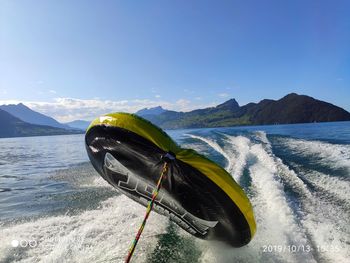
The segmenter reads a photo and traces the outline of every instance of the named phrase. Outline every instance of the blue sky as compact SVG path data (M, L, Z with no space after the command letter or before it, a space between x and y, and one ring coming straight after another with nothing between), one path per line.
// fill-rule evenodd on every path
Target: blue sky
M4 103L21 101L37 110L55 117L62 121L77 119L92 119L94 115L117 110L135 111L140 108L159 105L176 110L185 110L214 105L233 97L242 105L252 101L256 102L265 98L277 99L291 92L309 95L333 103L350 111L350 1L318 1L306 0L280 1L129 1L35 1L1 0L0 5L0 101Z

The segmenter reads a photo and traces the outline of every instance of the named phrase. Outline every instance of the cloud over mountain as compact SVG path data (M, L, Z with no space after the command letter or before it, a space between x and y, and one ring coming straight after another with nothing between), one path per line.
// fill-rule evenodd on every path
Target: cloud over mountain
M54 118L61 122L67 122L75 120L91 120L100 115L112 112L122 111L125 112L133 113L141 109L159 106L159 105L166 109L180 111L189 111L197 108L201 108L215 105L215 103L209 104L198 104L198 102L194 103L190 100L182 99L172 102L161 100L140 99L128 100L104 100L99 98L89 99L61 98L56 98L52 101L48 102L32 101L18 101L14 100L0 101L0 104L17 104L21 102L34 110Z

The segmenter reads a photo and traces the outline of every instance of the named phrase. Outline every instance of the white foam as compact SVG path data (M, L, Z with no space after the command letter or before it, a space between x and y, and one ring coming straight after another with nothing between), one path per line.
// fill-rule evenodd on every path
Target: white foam
M250 173L255 190L257 194L254 196L252 201L258 217L260 217L260 230L258 227L257 235L257 239L261 238L262 244L283 245L281 246L296 245L300 245L305 246L310 245L303 230L298 223L286 199L283 187L278 176L278 167L273 157L265 151L261 144L256 144L251 147L251 151L257 159L256 163L250 167ZM305 253L300 253L296 255L299 259L304 258L312 261L312 255ZM293 255L287 253L289 260L291 260Z
M266 132L262 131L255 131L255 134L260 140L262 142L265 144L270 144L269 140L268 140Z
M302 211L303 217L300 223L305 233L311 236L312 240L314 253L318 255L319 258L328 262L345 262L350 255L349 249L346 248L349 242L350 230L348 226L350 223L346 212L340 207L330 203L325 199L313 194L295 172L283 163L281 159L273 155L270 142L264 147L271 151L270 155L272 155L278 171L278 176L284 180L289 186L297 190L302 197ZM303 175L319 187L345 201L348 200L347 194L349 189L349 184L341 179L332 177L314 171ZM313 145L314 142L306 142L309 144ZM267 141L263 139L264 145ZM329 149L330 145L327 145L327 149ZM339 150L338 146L334 147ZM316 149L314 147L311 152Z
M350 257L349 243L350 241L349 221L348 214L338 207L327 203L324 200L314 199L305 207L304 212L305 215L301 222L307 231L314 244L313 248L315 254L317 254L320 259L325 262L347 262Z
M262 131L258 131L254 134L258 139L258 140L262 142L262 146L265 150L270 156L273 160L275 164L277 171L276 175L280 178L291 187L306 198L312 198L311 192L309 190L306 185L299 177L295 172L295 171L291 169L286 165L284 164L282 160L274 155L272 151L272 147L270 142L267 137L266 133Z
M233 165L231 156L216 142L210 139L203 137L195 135L190 134L186 134L186 135L191 137L192 138L200 140L204 142L214 149L216 151L222 155L227 161L228 164L227 165L226 170L232 170Z
M251 145L250 141L247 137L241 136L233 136L225 135L228 144L224 147L225 151L229 153L230 158L231 166L228 170L236 181L239 182L240 179L243 173L243 171L247 163L247 158L250 151L250 147Z
M245 165L246 167L247 158L250 148L250 141L247 137L241 136L234 136L224 135L226 138L226 143L224 147L222 147L216 142L210 139L203 137L189 134L187 135L191 137L203 141L216 151L222 155L227 161L227 165L225 168L233 177L238 183L242 175Z
M340 207L328 202L327 199L320 199L319 195L313 194L295 172L283 164L281 160L277 158L278 169L280 170L279 174L287 184L299 193L302 199L300 199L302 207L299 207L302 217L300 224L307 234L309 239L311 238L312 246L314 253L318 255L318 257L327 262L345 262L350 255L346 243L349 242L350 231L348 225L350 224L347 213L345 210ZM345 185L341 183L335 178L331 178L325 175L319 180L317 179L313 182L321 186L324 181L323 188L335 195L342 200L346 199L347 194L344 192Z
M263 254L263 245L280 245L284 246L293 245L309 245L304 230L300 228L294 217L293 212L286 199L283 187L279 179L279 169L275 159L271 154L271 146L264 132L259 132L255 134L263 144L254 144L247 138L243 136L234 136L224 135L227 139L227 144L222 148L214 141L202 137L196 136L195 137L205 142L225 157L231 164L230 171L236 181L242 175L244 167L246 167L248 158L254 164L249 167L250 173L254 190L251 200L255 211L258 226L256 235L249 245L243 248L240 248L239 252L235 250L234 255L232 253L224 253L225 257L220 253L223 262L233 259L242 259L253 262L257 257L261 260L265 259L271 256L275 259L294 262L298 261L292 253L283 253ZM306 254L301 252L297 256L307 258L312 261L312 254ZM212 257L209 249L203 257L204 261ZM216 252L215 257L219 256Z
M96 210L86 211L79 215L70 216L66 215L42 218L34 221L15 225L2 227L0 230L1 243L0 241L0 262L10 262L14 261L29 262L62 262L62 260L69 262L123 262L129 246L133 239L144 216L145 208L124 196L117 196L109 199L101 203L101 207ZM164 217L152 212L139 243L134 258L134 262L144 262L146 259L147 251L152 250L157 242L157 234L164 233L167 221L168 220ZM10 243L14 240L36 240L38 245L32 248L12 247Z
M305 199L305 198L310 199L314 198L312 194L305 183L300 178L295 171L291 169L286 165L285 165L281 159L275 156L275 160L278 170L278 174L281 179L290 187L292 188L300 195Z
M317 187L321 189L326 193L328 193L336 197L337 199L350 205L350 182L345 180L315 171L311 171L309 172L304 174L304 178L306 178L306 179Z
M312 262L316 262L311 253L300 251L298 253L286 252L264 252L264 246L281 246L287 249L291 244L306 248L311 245L304 230L300 225L286 199L283 185L280 180L281 164L275 156L268 152L271 148L269 142L265 136L264 144L253 144L248 138L241 136L226 136L228 145L225 145L224 150L235 152L236 159L231 161L236 164L233 167L235 176L242 173L245 166L249 165L249 169L252 181L252 188L249 194L254 210L257 223L257 232L254 238L247 246L237 249L233 249L214 242L201 244L203 248L202 262L294 262L299 262L303 261ZM303 182L297 177L290 180L305 192L311 195ZM285 172L293 172L284 167ZM262 136L265 134L256 134Z
M305 156L310 157L317 158L321 164L326 164L333 168L345 168L350 174L350 145L334 144L318 141L310 141L299 139L283 138L283 144L287 147L294 152L299 153Z
M297 190L301 197L303 218L300 223L305 233L311 236L312 240L314 253L318 255L319 258L328 262L345 262L350 256L350 252L346 244L349 243L350 232L349 225L350 224L347 212L340 207L328 202L326 198L320 198L320 196L312 193L296 173L283 163L281 159L273 155L271 144L268 141L267 149L271 150L270 156L272 154L277 167L279 177L283 179L290 186ZM314 171L310 174L303 174L303 178L307 177L320 187L336 196L342 200L348 200L347 194L349 189L349 184L341 179L332 177ZM344 146L327 144L318 141L315 148L315 142L303 141L302 144L310 146L312 150L304 148L304 153L315 153L322 149L330 151L339 150ZM321 157L326 158L325 153ZM336 158L337 161L344 159ZM265 144L267 140L263 140Z
M247 246L237 249L233 249L214 242L200 243L203 251L201 262L254 262L258 261L271 262L315 262L314 254L319 259L326 262L345 262L350 257L348 246L350 234L349 227L350 223L346 211L340 206L336 206L309 189L300 176L302 176L324 190L336 196L343 201L348 201L349 186L347 182L338 178L333 178L327 175L312 176L299 175L283 163L281 159L275 156L272 151L272 146L264 132L256 132L254 136L261 143L255 144L247 138L242 136L231 136L225 135L227 142L222 148L214 141L201 137L201 139L224 156L231 164L231 173L236 180L242 175L244 167L248 167L252 181L252 186L248 194L253 205L258 226L256 235ZM337 150L339 154L344 154L346 149L340 149L338 145L325 145L301 140L301 144L305 143L303 153L308 154L314 154L319 151L319 147L327 147L322 150L329 151ZM281 253L276 252L264 253L262 248L267 245L277 245L285 247L293 245L314 250L309 252L301 250L296 253L286 251ZM300 208L294 203L292 208L286 197L284 183L299 194ZM329 161L333 158L337 165L344 165L343 155L338 158L334 155L329 156L323 153L322 157ZM306 147L311 145L311 150Z

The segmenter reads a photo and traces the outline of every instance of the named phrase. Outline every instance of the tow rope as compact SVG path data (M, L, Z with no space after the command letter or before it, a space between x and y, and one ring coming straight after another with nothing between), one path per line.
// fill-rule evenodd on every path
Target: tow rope
M125 260L125 263L129 263L135 250L137 244L139 240L144 228L146 223L154 204L154 202L158 194L161 187L162 182L166 175L168 171L169 165L169 161L171 161L173 157L169 153L164 156L164 165L160 176L158 180L156 188L153 190L152 197L148 204L144 218L142 224L141 224L136 236L129 249L128 255L127 256Z

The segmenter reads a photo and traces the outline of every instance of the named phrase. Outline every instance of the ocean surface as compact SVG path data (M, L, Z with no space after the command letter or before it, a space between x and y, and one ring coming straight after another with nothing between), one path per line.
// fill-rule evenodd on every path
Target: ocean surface
M350 122L283 125L205 129L178 130L167 131L182 147L193 148L223 166L242 187L252 202L257 223L257 232L251 243L241 248L233 248L218 242L199 240L191 236L162 216L152 212L136 250L133 262L302 262L349 262L350 254ZM83 135L57 136L0 139L0 262L122 262L144 216L145 208L117 192L96 173L89 162L86 154Z

